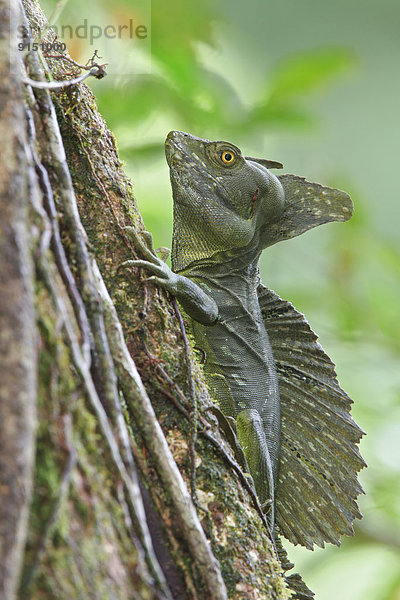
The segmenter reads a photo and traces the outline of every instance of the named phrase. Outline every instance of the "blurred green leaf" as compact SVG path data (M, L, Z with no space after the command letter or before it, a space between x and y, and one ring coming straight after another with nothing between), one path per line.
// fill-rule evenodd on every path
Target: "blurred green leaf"
M268 100L275 103L295 96L307 94L316 90L324 86L334 77L348 70L351 65L354 64L354 56L348 50L341 48L319 48L307 54L297 54L278 66L269 78L267 89Z
M267 102L252 109L249 114L248 121L249 125L254 127L259 126L270 129L279 127L283 129L300 129L316 127L316 118L309 111L298 106L294 107L282 102L282 103Z

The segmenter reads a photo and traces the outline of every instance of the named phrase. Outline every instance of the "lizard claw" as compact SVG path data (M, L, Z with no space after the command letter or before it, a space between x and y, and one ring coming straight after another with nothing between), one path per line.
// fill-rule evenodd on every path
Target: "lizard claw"
M156 251L154 248L152 234L146 230L142 232L142 236L145 242L147 249L154 255L156 255Z
M268 500L264 502L261 506L262 510L264 514L268 514L269 513L273 506L273 500L269 499Z
M133 226L127 226L123 229L127 235L133 242L143 256L150 262L159 263L160 259L157 255L157 251L155 250L151 233L147 231L142 231L140 235ZM161 262L164 262L168 257L169 249L160 248L161 254Z
M160 247L156 249L156 251L159 255L160 259L164 262L166 262L170 255L170 249L165 247Z

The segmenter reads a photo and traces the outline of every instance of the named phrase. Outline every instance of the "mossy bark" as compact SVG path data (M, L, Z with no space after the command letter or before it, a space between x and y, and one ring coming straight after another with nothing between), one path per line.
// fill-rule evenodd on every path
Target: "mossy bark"
M18 499L6 493L0 505L0 528L7 529L17 556L11 577L3 568L0 585L5 599L12 599L18 587L18 598L118 598L187 598L284 599L290 596L265 526L246 491L222 454L233 455L214 419L204 408L212 403L192 351L187 352L176 311L168 295L146 283L144 273L117 268L136 251L124 228L128 225L143 230L131 183L123 171L113 136L97 110L93 94L84 83L52 93L22 85L18 68L2 72L2 84L7 81L17 119L2 111L1 131L9 133L6 160L1 166L23 183L15 197L15 184L2 179L1 223L11 222L18 208L23 242L17 249L13 237L3 237L2 273L16 263L12 278L16 285L12 298L6 291L2 303L9 330L8 378L2 378L6 411L21 405L15 426L3 419L1 426L13 444L4 443L4 464L10 467L9 477L17 478L12 461L22 443L19 465L27 492ZM37 57L26 57L30 78L45 77L47 69L57 81L70 77L61 60L49 60L42 72ZM197 399L200 423L195 445L197 510L187 490L193 483L193 462L190 458L194 437L192 400ZM25 0L24 6L29 24L44 26L45 20L35 0ZM220 444L222 452L208 440L204 430ZM11 365L16 355L26 372ZM37 455L33 467L34 441ZM30 502L29 522L25 515Z

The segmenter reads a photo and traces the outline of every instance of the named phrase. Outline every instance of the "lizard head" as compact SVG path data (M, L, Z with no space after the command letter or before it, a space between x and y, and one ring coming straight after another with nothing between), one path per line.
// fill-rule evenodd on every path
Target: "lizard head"
M174 270L181 271L194 264L216 258L222 253L228 252L230 257L247 257L250 263L265 247L296 236L318 225L333 221L346 221L352 216L353 206L350 197L343 191L322 186L293 175L276 176L270 172L270 168L282 168L282 164L274 161L243 156L239 148L231 143L223 141L211 141L173 130L168 134L165 144L166 156L169 167L174 203L174 228L172 250L172 262Z
M281 163L244 157L238 147L229 142L205 140L186 133L174 131L168 134L165 145L167 161L169 165L174 202L174 227L172 257L174 269L179 271L196 262L208 259L218 253L227 251L241 253L244 248L250 248L255 256L263 248L258 248L261 228L267 223L277 222L284 208L284 191L278 179L270 172L268 168L281 168Z

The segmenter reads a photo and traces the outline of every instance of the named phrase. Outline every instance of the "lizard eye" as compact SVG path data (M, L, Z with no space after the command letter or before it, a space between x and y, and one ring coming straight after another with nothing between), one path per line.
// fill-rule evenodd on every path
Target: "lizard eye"
M223 151L220 156L223 163L227 164L231 164L235 161L236 157L233 151Z

